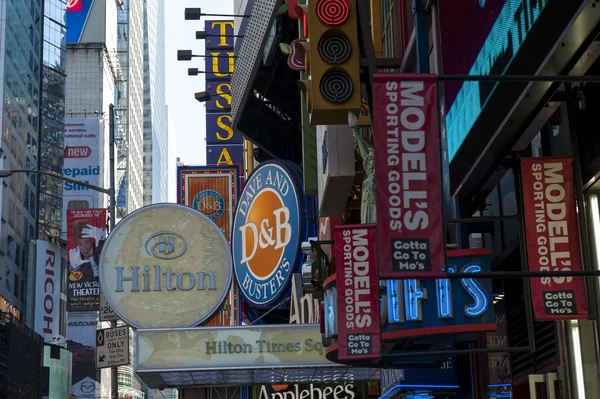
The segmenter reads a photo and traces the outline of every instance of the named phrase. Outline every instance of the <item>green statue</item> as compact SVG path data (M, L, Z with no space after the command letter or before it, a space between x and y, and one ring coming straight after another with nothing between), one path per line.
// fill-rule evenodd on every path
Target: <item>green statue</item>
M348 122L353 131L355 145L360 153L363 160L364 177L363 182L361 200L361 223L376 223L375 185L374 174L375 170L374 157L374 150L373 143L362 135L361 129L358 125L359 118L353 113L349 111L348 116Z

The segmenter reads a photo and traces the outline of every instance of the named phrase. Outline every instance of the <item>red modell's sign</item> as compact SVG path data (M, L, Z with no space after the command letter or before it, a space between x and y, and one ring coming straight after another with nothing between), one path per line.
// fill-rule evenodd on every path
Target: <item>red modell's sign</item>
M380 358L381 344L379 306L379 289L377 269L375 235L376 237L375 225L369 224L345 225L335 227L335 246L337 263L336 276L337 285L338 335L338 360L367 360Z
M563 271L583 269L573 179L572 158L545 157L522 159L523 195L528 261L530 271ZM530 279L531 291L534 313L537 320L588 319L588 311L584 278L568 277L546 277Z
M445 260L445 244L442 200L438 111L438 99L436 87L436 77L431 75L376 74L374 78L375 114L374 130L376 203L377 207L377 244L379 255L379 274L382 279L431 279L444 276Z

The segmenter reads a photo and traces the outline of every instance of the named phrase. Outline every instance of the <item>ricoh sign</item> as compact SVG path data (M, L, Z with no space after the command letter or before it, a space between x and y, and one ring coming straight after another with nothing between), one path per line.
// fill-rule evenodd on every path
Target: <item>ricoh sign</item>
M35 323L34 328L37 333L44 337L45 342L53 342L53 338L61 336L60 328L61 322L60 302L61 284L61 251L59 247L45 241L38 240L36 244L37 258L36 289Z
M119 223L104 245L101 258L100 279L103 292L108 302L122 319L131 325L139 328L186 327L197 325L210 318L223 302L228 294L232 278L232 263L228 245L221 231L208 217L187 206L172 204L158 204L145 207L129 215Z

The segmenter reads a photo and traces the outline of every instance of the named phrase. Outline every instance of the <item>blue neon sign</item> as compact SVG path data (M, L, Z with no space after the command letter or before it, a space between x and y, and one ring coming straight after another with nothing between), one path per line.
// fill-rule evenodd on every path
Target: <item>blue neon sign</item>
M507 0L502 9L494 25L469 72L469 75L479 75L504 74L518 52L549 0L539 0L534 2L527 0ZM469 133L498 84L474 82L465 82L449 109L446 118L449 158L451 162ZM482 7L486 4L479 2Z
M429 334L455 333L495 329L495 319L492 298L492 284L490 279L465 278L461 279L413 280L386 280L387 322L382 331L388 332L398 332L398 337L406 337ZM473 250L448 251L448 265L447 270L451 273L459 272L475 274L490 270L489 259L490 250L481 249ZM423 328L428 330L423 334Z

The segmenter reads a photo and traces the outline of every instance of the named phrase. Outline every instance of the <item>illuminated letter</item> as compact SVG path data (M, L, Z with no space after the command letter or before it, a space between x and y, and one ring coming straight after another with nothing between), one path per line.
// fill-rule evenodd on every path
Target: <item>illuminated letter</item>
M450 280L448 279L437 279L436 283L438 290L437 300L438 314L439 319L446 319L453 318L452 294ZM454 267L448 267L448 273L454 273L455 271Z
M225 137L222 136L218 130L216 133L216 137L217 139L222 141L226 141L232 138L234 133L233 134L233 130L231 127L231 122L232 117L229 115L220 115L217 119L217 126L226 132L227 132L227 136ZM224 119L228 120L229 124L227 124L222 120Z
M404 292L406 316L406 321L422 321L421 300L427 299L427 290L419 287L419 283L418 280L410 279L412 280L404 280Z
M227 47L228 46L227 39L227 26L231 26L232 30L234 25L232 21L216 21L211 23L211 28L215 29L215 26L219 26L219 42L218 46L224 47L223 46Z
M225 165L229 165L229 166L233 165L233 162L227 148L223 148L217 162L217 166Z
M219 62L220 56L219 58L220 52L211 52L212 60L212 71L216 77L230 77L234 70L234 57L233 59L234 53L232 52L227 52L228 62L228 72L222 73L219 70Z
M461 279L462 285L469 295L473 298L474 302L472 305L465 305L465 314L469 317L477 317L482 315L488 308L488 301L486 293L480 283L474 279L470 278ZM478 273L482 271L481 265L472 264L464 267L462 271L464 273Z
M401 323L405 322L404 311L404 302L402 284L401 280L387 280L386 287L387 292L388 310L388 323Z
M232 104L231 87L232 86L228 83L222 83L217 85L216 90L216 94L227 102L226 105L221 105L220 101L217 99L215 102L217 107L220 108L224 108L227 106ZM226 87L227 91L222 90Z

